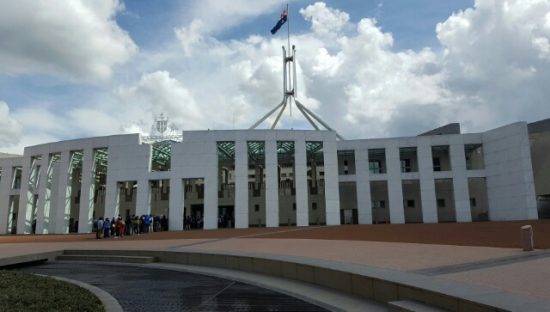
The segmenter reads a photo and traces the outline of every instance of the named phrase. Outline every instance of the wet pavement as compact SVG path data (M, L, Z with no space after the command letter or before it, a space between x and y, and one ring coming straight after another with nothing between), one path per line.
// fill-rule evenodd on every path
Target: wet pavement
M110 264L59 262L50 262L45 264L21 269L22 271L62 277L76 280L90 284L105 290L118 300L124 311L270 311L329 311L322 308L296 298L284 294L238 282L219 278L190 273L133 266Z

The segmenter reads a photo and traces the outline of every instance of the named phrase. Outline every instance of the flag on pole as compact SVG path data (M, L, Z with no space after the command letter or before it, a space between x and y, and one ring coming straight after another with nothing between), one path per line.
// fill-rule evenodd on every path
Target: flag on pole
M271 30L271 34L275 34L287 20L288 16L288 13L286 9L281 13L281 14L280 18L277 23Z

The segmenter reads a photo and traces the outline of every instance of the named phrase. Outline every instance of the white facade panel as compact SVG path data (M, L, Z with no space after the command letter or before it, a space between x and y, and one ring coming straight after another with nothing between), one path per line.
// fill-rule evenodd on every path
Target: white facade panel
M520 220L537 218L536 200L534 188L529 142L526 123L515 123L483 133L484 160L487 177L487 190L489 201L489 218L493 221Z
M419 169L421 199L422 205L422 215L424 223L437 223L438 219L436 201L435 185L433 167L431 145L430 137L419 137L417 149L417 153Z
M372 224L372 208L370 186L370 177L368 157L368 150L365 148L359 148L355 150L355 159L356 175L357 179L356 183L357 193L358 221L359 224Z
M403 197L401 177L401 167L400 162L399 147L395 141L389 141L386 147L386 153L387 173L390 216L390 222L394 224L401 224L405 223L405 220L403 204Z
M324 172L325 190L326 224L329 225L340 225L340 205L338 175L338 169L337 152L336 139L323 141L324 165Z
M470 204L466 165L464 144L460 135L453 135L451 138L450 147L450 151L453 185L453 189L455 205L456 221L459 222L471 222L472 220Z
M304 139L297 139L295 142L295 177L296 199L296 222L297 226L305 226L309 225L308 189L307 180L306 148Z
M248 160L247 141L243 140L235 141L235 180L236 178L235 187L235 228L248 228L249 217L248 186Z
M268 137L265 143L265 154L266 176L266 227L279 227L279 199L278 192L279 194L278 176L278 168L277 143L273 135Z

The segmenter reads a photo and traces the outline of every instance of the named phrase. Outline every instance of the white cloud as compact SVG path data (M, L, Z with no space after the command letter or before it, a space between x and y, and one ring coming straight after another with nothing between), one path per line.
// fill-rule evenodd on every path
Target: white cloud
M202 30L201 29L203 26L203 22L199 19L194 19L188 27L177 28L174 30L176 35L178 39L181 43L187 57L191 55L193 46L197 44L203 40Z
M41 73L57 75L77 80L97 80L105 79L111 76L114 65L126 62L138 49L128 34L117 25L114 16L124 8L118 0L109 0L87 1L82 0L60 1L44 1L18 0L16 1L3 1L0 7L0 33L2 34L0 42L0 72L11 74L32 74Z
M394 35L382 30L374 18L365 18L353 23L346 13L319 2L301 9L303 17L311 22L311 30L292 37L297 46L298 70L298 98L307 106L347 138L359 138L413 135L449 122L461 122L467 131L480 131L518 120L533 120L548 117L547 100L550 96L550 90L546 85L550 78L550 0L519 1L477 0L473 8L457 12L438 25L436 31L442 47L428 47L414 51L394 49ZM246 22L247 18L270 11L278 11L279 1L254 2L251 8L212 0L195 2L189 11L189 24L175 30L174 40L155 51L144 51L126 67L136 67L124 73L129 81L116 82L114 95L99 97L85 108L76 106L61 115L57 113L41 114L51 121L39 125L51 136L54 132L98 135L118 132L148 132L153 113L165 112L181 130L246 128L282 100L282 73L281 46L287 43L283 36L256 35L237 40L220 40L215 36L225 28ZM282 121L284 128L305 128L305 121L294 107L292 117L285 114ZM66 121L67 131L56 130L57 118L48 118L51 114ZM84 123L91 118L97 121L98 127Z
M120 104L132 110L135 117L139 117L135 121L151 120L154 113L164 113L168 115L171 122L181 129L199 129L204 125L208 111L201 111L201 109L188 89L178 80L170 76L170 73L166 71L157 71L152 73L144 74L138 83L132 86L119 88L116 92ZM143 128L144 123L138 124L130 123L125 125L126 129L133 130L140 128L143 134L149 130ZM127 119L128 123L132 121Z
M346 13L339 10L327 7L324 2L317 2L314 4L309 6L304 9L300 9L300 13L307 21L311 21L311 28L317 35L335 35L342 30L342 28L349 22L349 14Z
M12 146L16 144L20 141L22 134L22 128L19 122L14 119L6 102L0 101L0 147L5 148Z
M211 0L202 0L198 1L194 1L186 11L186 19L191 21L191 25L195 19L200 20L204 23L201 28L204 33L208 34L215 33L227 29L245 22L252 18L256 18L259 15L276 10L277 6L283 9L283 3L278 0L264 0L260 1L238 0L227 1ZM274 18L273 23L277 22Z
M454 14L444 22L437 25L437 36L445 49L442 63L445 74L445 85L452 94L451 100L462 109L457 118L469 119L473 127L483 129L518 120L534 120L548 116L547 100L550 96L550 90L545 86L550 76L550 55L548 49L548 42L550 38L550 27L548 27L548 16L550 9L550 1L544 0L523 1L519 0L500 1L492 0L476 0L475 7ZM477 110L486 111L490 114L472 114Z
M301 14L312 23L312 32L295 36L295 42L299 43L297 55L298 59L298 92L299 100L348 137L381 136L393 134L404 130L404 123L391 127L404 111L414 112L413 107L424 106L422 115L411 115L418 122L406 124L408 129L413 124L417 124L419 133L436 120L445 123L446 117L431 111L440 111L447 102L441 74L441 57L428 48L418 51L393 52L393 36L389 33L382 32L374 19L363 19L352 28L347 13L328 7L323 3L319 2L300 10ZM224 42L216 40L212 35L203 36L193 48L186 45L188 39L178 36L184 47L201 51L192 58L204 72L189 71L179 79L185 80L187 75L198 81L187 85L199 94L214 94L225 95L225 100L216 102L216 97L208 96L201 98L208 110L224 112L216 117L215 125L223 128L248 126L281 101L282 69L280 47L286 43L278 37L271 38L252 36L244 40ZM305 120L295 108L292 118L283 118L283 127L299 128L304 126ZM235 115L237 111L239 118L228 118ZM208 85L208 93L203 85Z

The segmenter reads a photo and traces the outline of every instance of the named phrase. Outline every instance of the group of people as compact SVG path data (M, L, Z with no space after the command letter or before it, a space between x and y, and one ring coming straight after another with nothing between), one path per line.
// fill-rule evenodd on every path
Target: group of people
M185 230L196 229L202 229L203 227L203 218L201 217L197 217L191 216L187 215L189 216L184 217L184 228Z
M94 229L96 232L96 238L99 239L112 237L117 238L121 238L127 235L131 235L151 232L164 231L168 231L168 219L164 216L157 216L146 214L147 215L135 216L137 215L128 216L124 220L120 215L116 218L111 219L100 217L98 220L94 221Z

